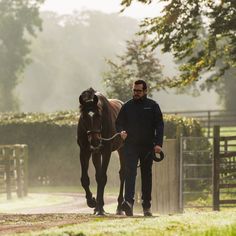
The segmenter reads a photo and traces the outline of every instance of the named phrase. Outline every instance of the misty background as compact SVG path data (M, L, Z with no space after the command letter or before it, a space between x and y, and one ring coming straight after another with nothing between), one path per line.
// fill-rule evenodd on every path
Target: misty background
M20 111L27 112L50 112L70 109L74 110L78 109L78 98L81 92L89 87L91 87L105 94L106 88L102 80L103 73L107 70L106 59L113 59L126 50L126 41L132 39L138 30L139 20L126 16L122 16L117 13L110 14L97 11L85 11L81 12L73 12L73 14L62 15L51 11L45 11L41 12L41 17L43 21L42 32L38 32L36 38L31 38L32 43L30 56L33 61L26 68L15 90L20 106ZM209 110L221 108L218 102L218 96L214 91L206 92L201 92L200 96L194 97L189 94L178 94L173 90L154 92L154 97L161 106L163 111L188 110ZM156 50L156 56L164 66L163 70L163 74L167 76L174 76L178 74L178 70L170 54L163 54L160 50Z

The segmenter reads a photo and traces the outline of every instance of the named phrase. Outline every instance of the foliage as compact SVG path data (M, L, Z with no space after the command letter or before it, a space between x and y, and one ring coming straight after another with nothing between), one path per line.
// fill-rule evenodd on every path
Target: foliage
M211 83L222 77L226 70L230 68L235 68L236 64L236 37L235 32L236 26L235 22L236 18L236 0L219 1L205 0L189 0L185 1L181 0L173 0L169 1L163 0L158 1L165 3L161 16L152 18L148 18L143 21L141 25L142 29L141 34L148 34L152 37L148 44L155 48L159 45L163 46L163 52L172 52L177 61L181 64L179 68L182 73L179 80L169 80L169 86L173 87L178 85L182 86L194 83L206 77L205 83ZM132 0L122 0L121 5L127 8L134 1ZM146 4L153 2L153 0L136 0Z
M75 12L70 15L61 15L51 12L42 12L41 17L43 21L43 31L33 40L32 47L32 56L33 62L26 69L24 74L25 78L16 88L22 102L21 107L22 111L48 112L60 110L77 109L79 104L78 98L81 92L90 87L102 92L101 79L101 74L105 66L104 57L112 58L114 54L119 53L125 48L124 41L131 37L138 27L137 21L133 19L125 17L121 17L117 14L107 14L96 11L87 11L83 12Z
M39 17L39 7L45 0L0 0L0 65L1 63L0 72L0 111L10 111L17 110L18 107L17 102L13 94L13 91L17 84L20 75L23 71L26 66L30 61L28 56L30 52L30 41L26 39L26 35L36 36L35 29L41 29L41 21Z
M70 111L59 111L61 112L47 113L0 113L0 125L19 124L17 125L28 124L38 124L53 125L64 126L62 125L71 126L76 125L78 121L79 114L78 112Z
M128 101L131 97L131 90L134 80L141 79L145 80L148 84L148 90L150 97L154 90L158 90L162 87L161 82L163 76L162 73L162 67L159 61L155 56L154 52L149 48L143 46L147 40L145 38L136 40L127 41L127 48L125 53L121 56L117 56L119 62L117 63L107 59L107 63L111 69L104 73L104 82L107 89L107 93L109 97L114 97L118 98L123 101Z
M79 148L76 142L76 126L79 114L73 111L68 112L60 112L47 114L39 113L13 113L9 114L0 113L0 144L27 144L29 148L29 182L30 186L36 185L40 185L44 180L49 181L49 185L55 186L60 185L75 185L79 184L80 175L79 152ZM185 136L199 136L201 133L201 126L194 120L174 116L166 115L164 116L165 124L165 134L166 138L176 138L177 127L180 126ZM119 177L118 172L119 167L118 158L112 158L109 168L108 178L111 186L118 186ZM94 180L92 180L90 184L94 185ZM114 176L116 172L118 176Z
M13 125L38 125L42 124L44 125L61 126L65 126L72 127L76 126L79 118L79 113L74 111L59 111L61 112L47 113L0 113L0 126ZM179 127L183 136L201 136L202 134L200 125L195 119L178 116L172 115L164 114L165 130L165 134L166 138L176 138L176 133L177 127Z

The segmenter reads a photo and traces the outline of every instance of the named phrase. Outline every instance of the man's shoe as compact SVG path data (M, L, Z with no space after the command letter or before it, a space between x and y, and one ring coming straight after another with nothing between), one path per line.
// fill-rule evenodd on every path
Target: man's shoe
M124 201L121 206L122 211L124 211L127 217L128 216L133 216L133 205L127 201Z
M150 208L144 208L143 211L143 215L147 217L151 217L152 215L152 213Z

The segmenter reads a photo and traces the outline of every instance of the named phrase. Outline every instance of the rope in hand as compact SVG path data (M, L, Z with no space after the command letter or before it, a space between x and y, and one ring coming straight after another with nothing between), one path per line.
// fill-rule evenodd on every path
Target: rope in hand
M149 152L148 152L145 157L144 159L148 159L147 158L151 153L152 158L155 162L159 162L163 160L165 156L162 150L159 154L159 156L157 156L158 154L154 152L154 150L153 150ZM99 138L103 141L109 141L113 140L113 139L121 134L120 132L117 133L112 136L113 137L107 138L101 138L103 137ZM141 165L137 166L140 167L140 166Z
M152 156L150 157L154 160L152 161L158 162L162 161L164 159L165 155L163 151L162 151L159 153L155 153L154 150L153 150L149 152L145 155L144 160L145 162L150 154ZM141 166L141 162L137 167L138 168Z

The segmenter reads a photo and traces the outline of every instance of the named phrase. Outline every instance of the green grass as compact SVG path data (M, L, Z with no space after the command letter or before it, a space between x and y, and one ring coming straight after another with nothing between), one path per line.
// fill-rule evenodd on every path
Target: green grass
M169 216L170 215L164 215L157 217L148 218L140 217L129 217L131 218L123 217L118 218L110 217L92 217L91 221L86 223L61 227L62 228L57 227L39 232L24 233L23 235L30 236L44 236L48 235L53 236L61 235L66 236L100 236L104 235L109 236L131 236L135 235L150 236L162 235L160 236L170 235L199 236L211 236L231 236L236 235L236 210L229 210L231 211L213 212L191 212Z

